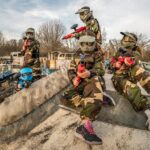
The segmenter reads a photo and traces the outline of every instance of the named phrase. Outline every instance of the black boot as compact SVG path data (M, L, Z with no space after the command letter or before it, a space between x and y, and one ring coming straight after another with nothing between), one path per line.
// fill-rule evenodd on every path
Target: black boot
M102 144L102 140L94 133L90 133L84 126L85 125L80 125L82 126L77 127L75 134L76 137L80 138L80 139L85 141L87 143L91 145L98 145Z

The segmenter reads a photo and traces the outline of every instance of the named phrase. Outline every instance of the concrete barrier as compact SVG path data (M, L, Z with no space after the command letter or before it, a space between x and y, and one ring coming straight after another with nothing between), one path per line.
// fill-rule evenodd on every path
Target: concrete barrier
M59 70L48 76L39 80L31 85L31 87L27 89L25 89L7 98L6 98L4 102L0 104L0 126L5 126L14 122L26 115L52 97L62 90L68 85L69 81L66 70Z
M63 91L62 91L57 94L41 105L36 108L26 115L18 120L6 126L0 127L0 146L1 144L1 143L8 142L14 140L19 136L25 135L27 133L35 127L37 126L46 119L58 110L58 105L54 105L59 101L61 94L62 96Z

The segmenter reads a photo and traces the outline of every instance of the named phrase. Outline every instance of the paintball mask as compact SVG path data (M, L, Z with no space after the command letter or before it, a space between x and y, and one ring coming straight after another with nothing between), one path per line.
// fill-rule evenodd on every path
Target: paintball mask
M26 34L27 33L23 33L22 39L25 40L27 39Z
M75 14L79 14L81 20L85 23L89 20L88 19L92 17L93 13L92 10L91 12L89 7L82 7L82 8L78 10Z
M26 67L20 70L20 79L24 81L28 81L31 82L33 78L32 73L32 69L27 67Z
M79 46L81 49L81 51L86 52L90 52L94 51L96 44L96 42L95 37L88 35L83 35L85 36L81 36L79 40Z
M29 39L34 39L35 37L35 32L34 28L28 28L25 33L26 34L26 38Z
M135 34L127 32L121 32L122 36L123 34L123 39L121 41L122 46L125 48L134 48L132 47L136 46L137 40L137 36Z

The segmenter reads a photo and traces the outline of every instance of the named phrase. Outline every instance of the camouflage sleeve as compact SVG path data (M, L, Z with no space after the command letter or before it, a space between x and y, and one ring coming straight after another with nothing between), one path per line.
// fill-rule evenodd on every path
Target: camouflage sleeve
M142 57L139 52L135 51L134 54L134 59L136 64L139 64L140 61L142 61Z
M34 41L33 41L29 47L29 49L31 52L37 50L39 50L40 46L40 43L36 40Z
M40 56L40 44L36 39L31 46L32 57L36 59L38 59Z
M95 63L94 68L90 70L91 76L95 75L102 76L105 74L105 70L102 62L102 57L100 53L101 52L97 52L95 55Z
M94 19L92 23L92 29L96 35L96 39L98 43L102 44L102 40L101 29L99 23L97 19Z
M37 41L37 46L40 50L40 43L41 42Z
M33 50L37 50L38 49L39 51L40 47L40 44L37 40L33 46Z
M76 68L77 68L75 61L76 60L72 60L70 64L70 66L68 70L68 76L70 81L72 81L72 79L76 77L76 72L77 72Z

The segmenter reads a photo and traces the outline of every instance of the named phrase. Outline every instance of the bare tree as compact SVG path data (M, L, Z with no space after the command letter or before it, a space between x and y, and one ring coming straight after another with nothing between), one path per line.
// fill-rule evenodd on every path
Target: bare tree
M6 45L6 41L4 36L2 32L0 32L0 56L6 55L7 53L6 48L5 50Z
M23 45L19 42L22 40L17 41L16 39L6 40L2 32L0 32L0 56L10 55L11 52L15 51L19 51L21 49L21 45Z
M149 54L150 46L150 40L145 34L141 33L140 34L136 33L138 40L137 44L140 48L142 56L144 61L147 61L150 57L150 52Z
M47 53L49 51L53 51L60 50L63 45L61 40L64 33L65 29L64 25L58 20L51 20L41 25L37 33L37 37L41 45L41 50Z
M0 46L3 46L5 41L5 40L4 36L2 32L0 32Z
M150 45L150 39L148 39L148 38L145 34L139 33L141 34L136 34L138 38L138 45L143 49Z
M109 39L109 43L103 43L103 49L105 50L106 56L105 58L108 58L106 59L110 58L115 55L115 54L119 48L120 46L120 42L118 40L114 39L110 40Z
M143 61L150 62L150 46L148 49L144 51L143 57Z
M105 28L103 28L102 33L102 43L105 43L107 39L107 33Z
M78 41L78 40L74 38L69 38L71 39L64 40L63 42L66 50L71 51L73 51L79 48Z

